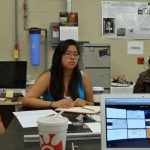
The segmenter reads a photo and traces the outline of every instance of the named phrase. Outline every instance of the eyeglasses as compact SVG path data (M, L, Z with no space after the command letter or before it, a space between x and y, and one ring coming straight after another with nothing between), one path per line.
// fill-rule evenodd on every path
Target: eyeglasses
M75 53L64 53L64 55L68 58L72 58L73 57L75 59L79 59L79 54Z

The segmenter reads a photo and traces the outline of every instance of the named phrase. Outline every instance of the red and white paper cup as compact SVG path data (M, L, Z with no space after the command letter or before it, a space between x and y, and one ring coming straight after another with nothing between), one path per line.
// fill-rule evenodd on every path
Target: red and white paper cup
M58 117L54 116L45 116L47 117L42 117L37 120L39 133L40 143L40 150L65 150L66 144L66 137L68 126L68 118L59 116Z

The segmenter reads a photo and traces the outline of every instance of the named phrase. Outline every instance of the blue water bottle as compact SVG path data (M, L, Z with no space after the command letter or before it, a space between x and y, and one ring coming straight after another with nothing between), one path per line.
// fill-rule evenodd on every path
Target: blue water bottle
M31 64L32 66L36 66L40 65L40 38L41 30L40 28L32 27L34 28L29 28L30 40L30 54Z

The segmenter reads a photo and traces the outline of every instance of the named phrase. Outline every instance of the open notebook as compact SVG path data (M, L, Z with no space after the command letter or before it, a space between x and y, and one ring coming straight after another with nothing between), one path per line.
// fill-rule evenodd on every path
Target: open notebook
M101 135L101 140L102 150L146 150L150 149L150 94L133 94L129 95L127 94L117 95L107 94L103 94L101 97L101 130L102 128Z
M87 105L83 107L79 107L65 108L61 108L55 109L55 111L59 111L64 110L66 112L76 113L85 114L93 114L101 112L100 111L100 106L91 106Z

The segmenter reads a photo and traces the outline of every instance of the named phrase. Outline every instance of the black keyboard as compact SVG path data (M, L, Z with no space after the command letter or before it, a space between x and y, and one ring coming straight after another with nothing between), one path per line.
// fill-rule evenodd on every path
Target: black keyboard
M20 97L23 97L23 94L21 93L13 93L13 97L18 97L16 98Z

